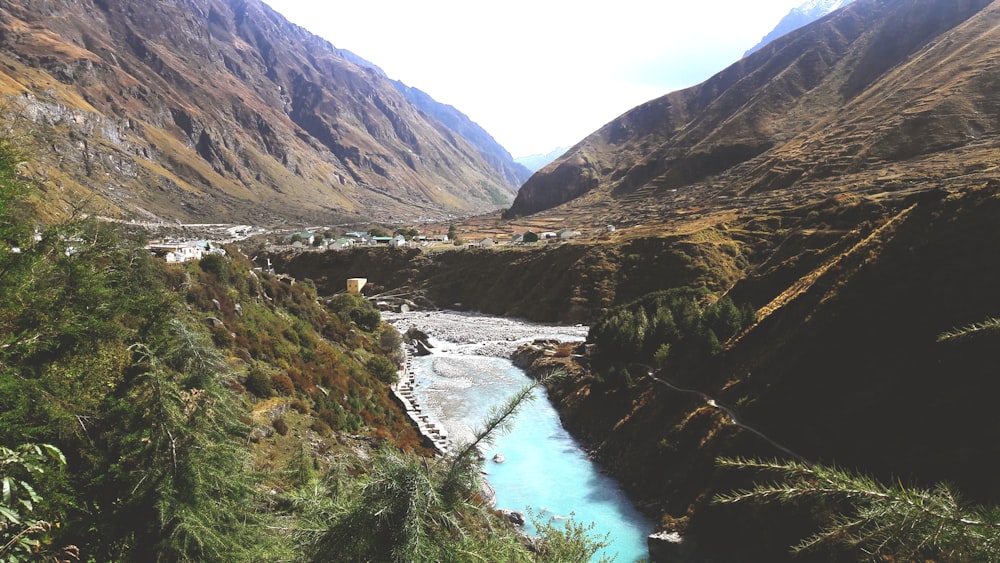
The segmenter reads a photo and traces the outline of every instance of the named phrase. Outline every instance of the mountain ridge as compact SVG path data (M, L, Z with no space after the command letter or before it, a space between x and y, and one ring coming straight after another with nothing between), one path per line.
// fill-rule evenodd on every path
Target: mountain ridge
M569 149L566 147L558 147L547 153L543 154L536 154L525 156L515 158L515 161L523 165L533 172L536 172L559 157Z
M616 202L626 217L632 210L667 204L666 190L706 185L728 186L733 196L746 191L805 185L842 171L859 172L903 158L969 143L966 132L970 125L957 118L925 135L894 119L915 120L900 109L944 90L937 81L912 82L894 92L886 80L907 81L890 74L893 68L915 69L904 64L912 58L924 57L924 47L931 47L931 59L947 62L955 79L985 107L990 105L977 81L988 83L991 78L984 62L960 71L946 44L972 41L961 34L962 24L992 4L985 0L950 2L922 0L915 2L858 0L834 14L783 37L693 88L672 93L633 109L597 131L530 179L504 217L523 216L567 204L581 214L595 201ZM840 146L809 137L825 123L830 136L837 130L845 142ZM972 129L982 130L984 139L994 126L984 115ZM880 105L876 112L868 103L881 97L895 101ZM850 128L837 127L840 119L852 121ZM886 123L885 129L872 128L871 123ZM587 202L574 200L587 193ZM959 95L949 97L960 106ZM892 140L889 130L902 137Z
M292 24L259 0L187 0L169 5L147 5L127 0L101 0L61 5L30 1L0 3L0 83L17 133L35 142L39 156L34 172L38 178L58 178L53 213L67 213L76 201L87 199L112 214L156 220L281 222L328 221L333 217L413 220L487 211L509 200L518 187L484 159L472 143L409 103L382 73L358 64L359 58Z
M854 0L811 0L793 9L779 21L775 28L762 38L761 42L756 45L745 53L744 57L748 56L759 50L769 43L778 38L817 20L848 4Z

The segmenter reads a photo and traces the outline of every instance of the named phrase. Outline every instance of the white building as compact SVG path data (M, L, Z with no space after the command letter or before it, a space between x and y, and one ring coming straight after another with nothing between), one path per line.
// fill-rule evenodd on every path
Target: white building
M200 243L192 242L178 242L174 243L168 243L150 244L147 248L155 255L164 259L169 263L175 263L186 262L192 260L199 260L204 256L205 250L204 246Z

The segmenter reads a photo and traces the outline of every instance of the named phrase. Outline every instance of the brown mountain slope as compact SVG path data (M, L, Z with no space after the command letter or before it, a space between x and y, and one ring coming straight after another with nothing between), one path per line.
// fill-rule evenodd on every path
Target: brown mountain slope
M623 216L671 206L672 190L690 186L722 188L731 196L782 188L807 188L836 174L870 172L873 179L888 174L884 169L893 163L990 141L997 128L994 92L996 69L988 63L998 50L997 6L986 0L860 0L834 14L770 44L698 86L665 96L632 110L595 133L527 181L506 216L520 216L545 210L589 194L573 208L585 215L592 204L616 199Z
M5 118L14 132L34 141L38 174L67 206L95 193L97 204L131 216L188 220L218 220L319 219L336 214L359 214L410 219L492 209L507 202L516 189L463 138L410 104L381 73L352 63L336 48L289 22L258 0L187 0L151 3L123 0L71 2L0 1L0 84Z

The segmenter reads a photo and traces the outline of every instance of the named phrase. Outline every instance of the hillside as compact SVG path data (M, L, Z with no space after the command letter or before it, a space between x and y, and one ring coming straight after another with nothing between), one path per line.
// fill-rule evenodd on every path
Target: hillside
M592 324L589 346L520 358L540 374L562 366L570 375L549 389L566 426L666 531L660 557L669 561L839 561L863 558L872 545L828 545L793 556L788 550L840 514L857 518L850 501L715 505L714 496L775 479L773 474L719 468L719 456L791 460L849 469L902 491L952 486L958 507L981 507L986 516L1000 504L1000 493L990 472L1000 436L989 418L1000 303L990 290L1000 281L996 257L998 198L995 83L1000 4L983 2L857 2L843 10L772 44L706 84L639 108L592 136L524 185L518 200L558 195L558 188L580 189L580 196L549 209L498 224L511 229L571 227L589 231L582 239L524 247L404 256L382 271L377 260L362 255L294 256L282 264L292 272L319 279L320 293L337 288L343 276L368 271L383 288L416 291L437 305ZM993 539L985 559L924 544L874 546L883 560L994 560ZM697 97L711 90L719 94L710 100Z
M522 188L505 217L528 215L569 203L560 213L592 217L594 222L656 220L679 207L674 190L705 198L742 196L781 189L812 193L849 174L854 185L919 182L939 174L958 174L992 165L987 155L994 142L996 109L990 94L996 73L989 62L996 56L998 33L993 25L997 7L987 0L930 0L881 2L860 0L821 20L785 36L699 85L641 105L603 127L530 179Z
M46 185L50 213L66 213L81 201L88 201L89 210L152 221L273 223L362 218L409 220L491 210L508 203L517 187L509 155L485 157L475 143L410 103L383 74L288 21L258 0L193 0L157 5L126 0L100 0L66 4L30 1L0 3L0 79L5 128L34 147L33 174Z
M31 195L38 188L18 173L24 155L10 140L0 139L0 414L0 557L5 561L414 561L505 560L555 563L589 557L601 547L578 523L542 524L531 542L485 501L479 441L491 440L533 390L529 385L504 413L491 416L472 443L441 453L426 434L417 432L412 404L393 391L405 359L401 336L369 301L346 293L320 302L314 285L263 271L235 247L214 245L198 259L176 264L152 256L138 228L89 218L50 223L39 233Z

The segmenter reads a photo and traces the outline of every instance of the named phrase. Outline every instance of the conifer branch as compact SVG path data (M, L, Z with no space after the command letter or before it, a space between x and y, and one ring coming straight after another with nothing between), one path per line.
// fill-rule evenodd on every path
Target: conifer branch
M821 530L792 548L796 552L814 549L828 544L841 543L853 546L872 556L914 557L921 556L951 558L994 560L998 557L997 547L1000 542L1000 519L988 515L980 508L966 506L948 486L938 485L931 490L898 486L886 486L867 476L852 474L839 468L818 466L808 467L796 462L719 459L720 467L779 473L785 481L764 484L715 496L715 504L733 504L747 501L778 502L845 500L852 506L852 514L837 516Z

